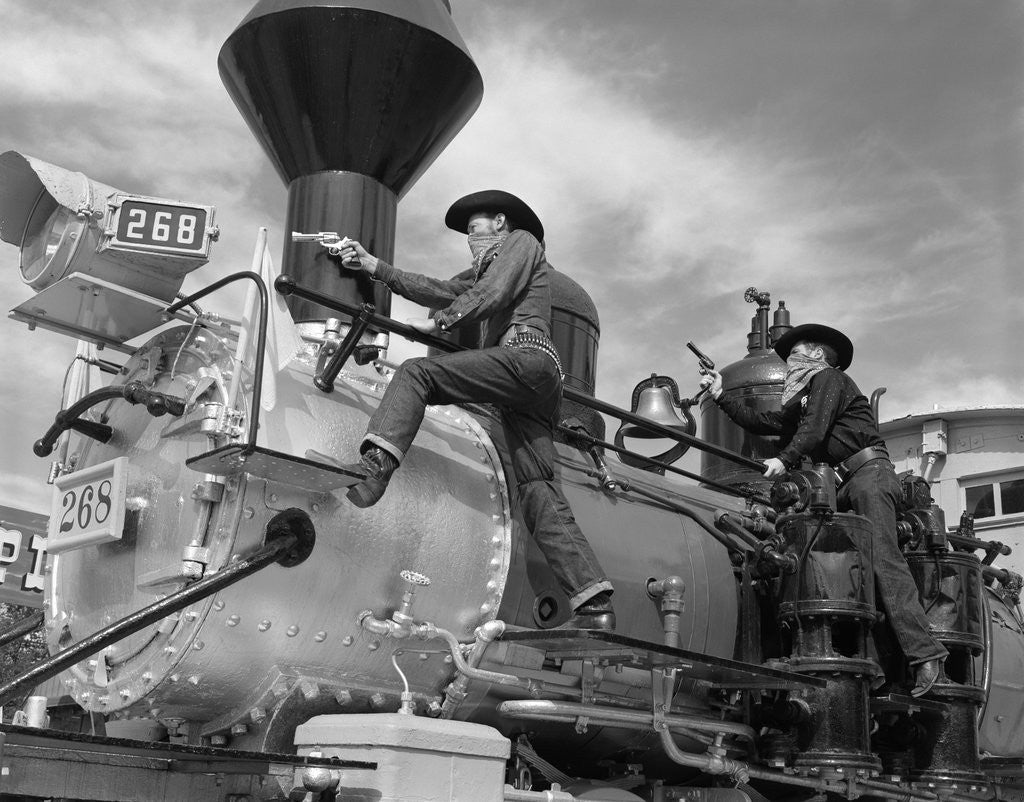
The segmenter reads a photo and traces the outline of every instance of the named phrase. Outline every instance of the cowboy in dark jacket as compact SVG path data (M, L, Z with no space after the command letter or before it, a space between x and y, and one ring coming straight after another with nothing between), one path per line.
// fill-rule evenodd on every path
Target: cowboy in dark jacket
M723 395L721 375L711 370L701 382L730 419L754 434L781 436L784 444L778 457L765 460L765 478L774 479L799 466L804 457L833 466L842 482L837 495L839 511L852 511L867 518L873 526L873 560L878 594L908 663L916 669L912 696L925 695L938 678L948 650L933 637L912 576L898 544L896 506L902 491L869 403L845 371L852 362L853 344L844 334L827 326L809 323L792 329L779 338L773 349L788 364L781 411L758 412L733 397Z
M432 318L408 321L416 330L431 335L474 323L483 325L480 349L407 360L395 373L361 443L359 464L346 467L365 473L368 478L350 489L347 497L360 508L373 505L383 496L389 480L412 444L428 404L489 403L499 406L525 521L575 613L563 627L614 629L615 619L610 600L612 586L576 521L554 475L553 425L561 403L562 375L560 359L550 339L551 304L548 266L543 247L544 229L537 215L523 201L507 192L493 190L474 193L457 200L446 213L446 226L467 236L472 256L472 266L448 281L400 270L372 256L356 240L344 243L340 254L343 266L363 271L396 293L423 306L439 309Z

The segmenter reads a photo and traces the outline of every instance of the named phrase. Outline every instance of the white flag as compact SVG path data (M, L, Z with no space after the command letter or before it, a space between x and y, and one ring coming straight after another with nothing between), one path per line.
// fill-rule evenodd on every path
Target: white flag
M268 289L269 303L266 344L261 396L261 406L264 411L272 411L276 405L276 375L302 350L303 344L283 297L274 290L274 281L278 274L274 267L268 245L266 227L260 227L254 252L252 269L260 275ZM253 283L248 291L245 302L237 354L240 359L252 369L255 365L255 345L258 339L259 307L257 290Z

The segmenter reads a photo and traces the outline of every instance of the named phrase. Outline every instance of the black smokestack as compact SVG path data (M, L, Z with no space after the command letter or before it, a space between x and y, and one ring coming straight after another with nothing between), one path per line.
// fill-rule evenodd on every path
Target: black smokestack
M483 81L454 24L445 0L357 0L311 3L292 0L260 0L223 45L218 60L223 83L289 190L282 271L304 284L355 303L372 300L382 314L390 312L390 294L383 286L345 270L319 246L290 241L290 232L334 231L360 240L372 254L393 261L397 202L455 136L480 103ZM296 321L323 319L337 314L302 299L287 299Z

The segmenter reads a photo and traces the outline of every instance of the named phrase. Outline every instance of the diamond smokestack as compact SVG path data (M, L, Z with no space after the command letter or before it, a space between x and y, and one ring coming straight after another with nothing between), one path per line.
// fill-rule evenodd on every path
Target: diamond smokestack
M459 34L444 0L357 0L311 3L292 0L260 0L223 45L217 62L227 90L289 189L282 270L303 284L355 303L373 301L383 315L390 312L390 292L364 275L346 270L320 246L290 242L290 231L334 231L360 240L372 254L393 261L397 202L456 135L480 103L483 81ZM287 300L296 321L320 320L338 314L292 296Z

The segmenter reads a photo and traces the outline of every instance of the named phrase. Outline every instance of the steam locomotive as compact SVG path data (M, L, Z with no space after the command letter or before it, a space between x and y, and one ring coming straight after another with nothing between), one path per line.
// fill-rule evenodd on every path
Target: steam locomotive
M364 511L345 502L346 471L305 458L306 451L351 454L394 369L386 358L390 333L409 333L389 318L388 290L342 270L329 250L289 241L275 288L246 273L264 294L255 321L222 321L197 303L225 283L176 299L184 275L208 256L213 211L124 197L93 182L57 186L46 163L11 153L0 156L3 173L39 190L14 233L48 327L114 346L175 316L184 320L131 349L111 385L64 411L37 451L47 454L59 437L73 437L74 462L57 477L44 629L64 693L106 722L108 752L144 730L162 743L297 761L244 792L260 799L618 799L730 801L861 796L928 802L1019 798L1024 784L1024 736L1015 729L1024 659L1019 577L993 566L993 546L966 533L950 537L923 481L907 476L899 534L933 629L950 652L942 678L925 698L911 699L901 655L887 645L874 597L870 528L860 516L835 511L835 478L826 466L809 466L772 485L756 469L775 444L737 429L709 400L681 399L672 381L657 376L638 385L633 411L618 410L593 398L600 327L586 290L559 272L553 286L553 337L566 365L566 394L556 470L574 512L616 588L617 634L556 629L570 611L520 517L496 412L483 406L430 407L416 441L382 502ZM391 261L397 202L471 115L482 94L481 78L442 0L260 1L227 40L219 56L223 81L288 187L287 230L344 232ZM756 307L745 356L722 370L726 389L760 410L778 406L785 368L770 346L791 324L782 303L772 314L768 293L749 292ZM286 301L302 346L280 370L263 356L274 288ZM129 239L126 227L165 207L178 231L197 236L161 247ZM698 485L680 483L669 460L690 445L704 449ZM681 445L665 460L625 449L625 438L671 436ZM607 441L603 412L623 419L614 444ZM450 349L473 342L466 332L430 346ZM699 406L705 441L696 440L690 407ZM166 265L182 251L187 259L177 274Z

